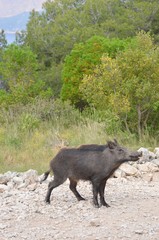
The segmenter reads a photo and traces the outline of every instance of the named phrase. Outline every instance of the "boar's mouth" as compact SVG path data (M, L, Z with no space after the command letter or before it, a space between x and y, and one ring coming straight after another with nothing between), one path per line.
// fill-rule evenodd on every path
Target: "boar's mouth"
M134 161L140 160L139 159L142 155L142 153L138 153L130 155L131 160Z

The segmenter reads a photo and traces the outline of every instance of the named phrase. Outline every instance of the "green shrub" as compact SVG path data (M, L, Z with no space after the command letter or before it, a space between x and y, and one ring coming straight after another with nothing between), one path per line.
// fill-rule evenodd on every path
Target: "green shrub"
M88 119L92 119L94 122L98 122L103 124L104 126L105 132L110 135L121 131L122 125L122 124L119 117L109 110L102 111L102 110L91 109L87 108L83 113L83 115L87 117Z
M20 116L20 120L18 126L19 124L19 129L22 131L29 131L29 132L39 127L40 123L40 121L37 117L33 115L28 113L25 113Z

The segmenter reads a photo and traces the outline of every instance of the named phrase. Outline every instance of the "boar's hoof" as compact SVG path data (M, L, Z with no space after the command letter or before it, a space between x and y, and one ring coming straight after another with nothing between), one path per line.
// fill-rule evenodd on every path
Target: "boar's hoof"
M110 207L110 205L106 203L102 206L108 207L106 208Z
M95 208L100 208L100 205L98 204L94 204Z
M45 198L45 203L49 205L50 204L50 200L46 199Z
M77 199L79 200L77 201L85 201L85 198L81 197Z
M107 208L111 206L104 201L101 201L101 205L107 207Z

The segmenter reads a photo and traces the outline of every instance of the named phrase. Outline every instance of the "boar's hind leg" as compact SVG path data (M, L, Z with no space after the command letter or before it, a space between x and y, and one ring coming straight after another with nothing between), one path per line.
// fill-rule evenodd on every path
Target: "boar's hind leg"
M56 177L58 178L54 177L54 180L50 182L48 186L48 190L46 195L45 200L46 203L50 203L50 198L52 190L60 185L64 183L67 178L66 179L58 177Z
M76 197L78 201L83 200L85 200L78 192L76 188L77 184L77 181L73 180L74 179L69 178L70 182L70 189L74 194Z
M99 191L100 197L101 205L108 207L110 207L106 202L104 197L104 193L106 182L106 180L103 180L100 185Z

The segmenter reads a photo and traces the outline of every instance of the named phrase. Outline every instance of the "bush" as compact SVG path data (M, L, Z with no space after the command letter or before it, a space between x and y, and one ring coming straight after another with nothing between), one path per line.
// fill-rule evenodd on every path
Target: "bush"
M39 127L40 123L40 121L37 117L33 115L28 113L25 113L21 115L20 118L19 125L18 123L20 131L29 131L29 132Z
M87 109L83 112L83 116L87 116L88 118L93 120L95 122L102 123L104 124L104 128L106 133L111 135L112 134L116 134L116 133L121 131L122 127L122 124L119 117L112 112L113 111L108 110L102 111L103 110L98 110L91 108L93 109Z

